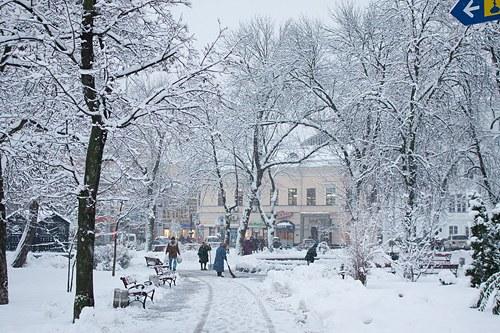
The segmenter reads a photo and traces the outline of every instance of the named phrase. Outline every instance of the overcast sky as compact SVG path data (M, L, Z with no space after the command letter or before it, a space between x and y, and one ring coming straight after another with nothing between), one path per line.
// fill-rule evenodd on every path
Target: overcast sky
M329 9L334 9L336 5L346 0L191 0L192 4L192 8L183 10L183 14L184 20L198 39L197 46L204 45L216 37L218 30L218 24L217 20L220 19L223 26L230 28L234 28L238 27L240 21L246 21L258 15L271 17L278 23L290 18L297 18L304 16L327 21L329 13ZM362 6L368 4L371 0L351 0L356 4Z

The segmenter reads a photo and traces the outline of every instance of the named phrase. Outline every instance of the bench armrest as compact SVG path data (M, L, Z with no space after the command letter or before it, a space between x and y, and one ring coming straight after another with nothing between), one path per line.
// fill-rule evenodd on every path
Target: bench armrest
M128 290L137 289L144 289L145 287L145 285L140 283L137 283L129 287L127 287Z

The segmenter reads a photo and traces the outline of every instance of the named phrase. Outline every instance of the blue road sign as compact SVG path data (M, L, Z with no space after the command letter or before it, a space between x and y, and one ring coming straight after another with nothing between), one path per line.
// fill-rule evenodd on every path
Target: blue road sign
M451 14L460 21L463 25L469 25L487 22L489 21L500 20L500 0L459 0L452 9Z

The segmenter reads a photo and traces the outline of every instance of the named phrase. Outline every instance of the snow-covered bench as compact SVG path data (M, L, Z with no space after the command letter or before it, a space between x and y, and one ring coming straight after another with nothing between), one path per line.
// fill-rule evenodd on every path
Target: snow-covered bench
M431 274L434 273L438 273L434 270L442 270L444 269L449 270L456 276L457 276L459 264L451 264L451 254L445 253L446 254L440 253L435 253L431 260L428 264L421 265L420 268L425 270L424 274L425 273Z
M124 285L127 290L128 299L128 303L127 305L135 301L138 301L142 303L144 310L145 308L145 304L148 297L153 303L154 292L155 294L155 289L150 281L147 281L143 283L138 283L134 277L130 276L120 277Z
M163 266L158 265L153 267L156 273L156 276L152 277L150 277L150 281L151 279L155 285L164 285L168 282L170 288L172 284L176 285L176 273Z
M164 264L160 259L155 257L151 257L145 256L146 263L147 267L150 267L161 266L165 268L168 268L168 264Z

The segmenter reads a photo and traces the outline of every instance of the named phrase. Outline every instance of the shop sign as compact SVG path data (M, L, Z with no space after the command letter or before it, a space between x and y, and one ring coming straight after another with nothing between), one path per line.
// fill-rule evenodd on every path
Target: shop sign
M276 213L277 219L284 219L289 218L293 216L293 212L281 211L279 211Z

